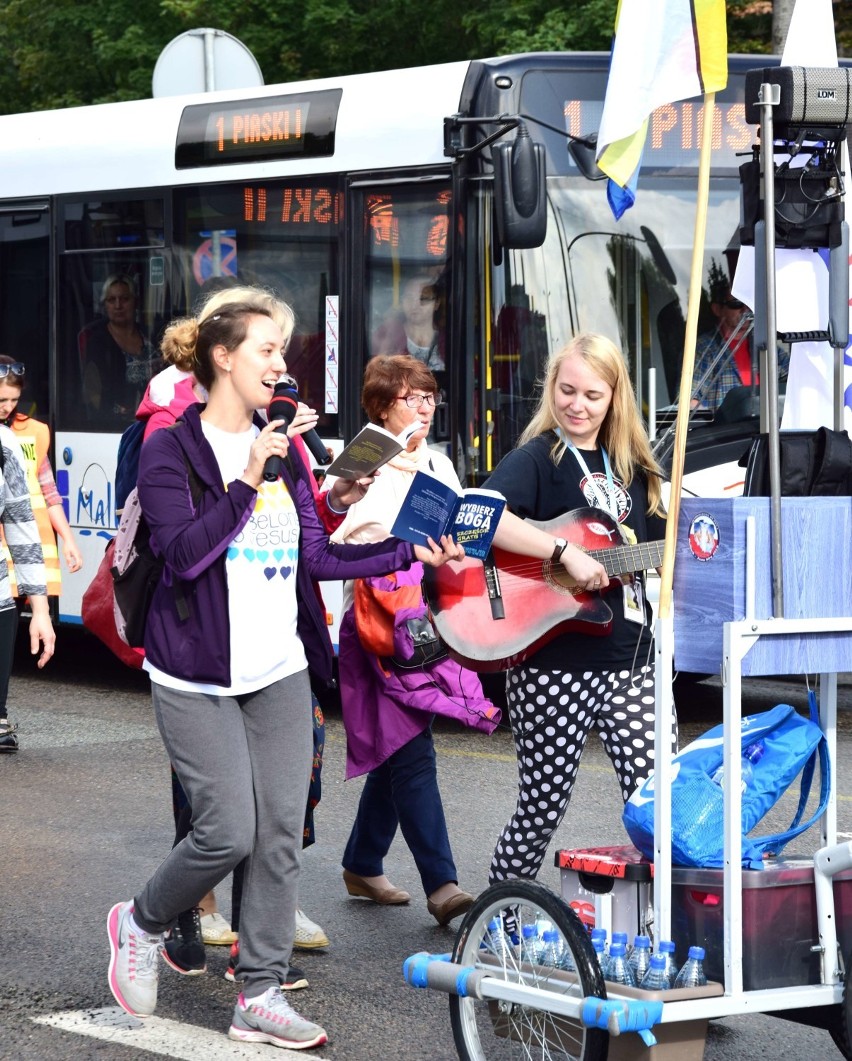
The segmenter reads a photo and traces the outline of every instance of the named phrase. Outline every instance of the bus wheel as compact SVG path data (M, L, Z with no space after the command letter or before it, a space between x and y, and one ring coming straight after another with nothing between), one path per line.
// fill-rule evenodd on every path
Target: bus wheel
M517 879L500 882L481 894L462 922L452 953L453 962L485 970L492 976L508 983L520 983L582 999L590 995L605 999L605 987L588 935L578 917L562 899L539 883ZM533 1004L449 996L451 1023L457 1052L461 1061L506 1061L532 1057L546 1061L606 1061L609 1036L605 1031L587 1028L579 1021L554 1014ZM544 920L557 931L570 972L522 960L519 946L524 926L541 924ZM504 940L495 942L497 925L503 928Z

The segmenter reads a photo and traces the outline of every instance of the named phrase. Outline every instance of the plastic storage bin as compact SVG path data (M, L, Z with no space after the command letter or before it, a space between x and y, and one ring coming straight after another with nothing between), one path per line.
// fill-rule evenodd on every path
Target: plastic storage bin
M768 862L764 870L742 871L743 984L745 991L818 984L820 980L819 954L810 952L818 940L816 907L812 859L790 858ZM718 869L673 868L672 933L681 957L689 945L704 946L706 953L704 968L708 979L722 980L724 976L723 936L724 932L724 902L723 871ZM840 873L834 880L836 924L842 952L847 960L852 948L852 872Z
M818 937L812 858L791 857L767 862L763 870L742 871L743 939L743 989L754 990L819 984L819 955L811 951ZM652 867L632 845L620 847L560 851L557 855L562 895L590 928L592 920L611 931L637 932L645 929L654 938L648 908L653 906ZM672 867L671 926L679 963L685 960L689 945L705 947L704 970L709 980L724 981L724 887L722 870ZM834 877L835 916L840 947L847 961L852 953L852 870ZM611 909L611 924L605 923Z
M631 944L636 934L645 933L653 914L651 883L653 864L647 861L635 847L628 845L605 848L563 850L556 853L555 864L560 869L562 898L574 909L589 932L594 927L605 927L611 940L613 932L626 932Z

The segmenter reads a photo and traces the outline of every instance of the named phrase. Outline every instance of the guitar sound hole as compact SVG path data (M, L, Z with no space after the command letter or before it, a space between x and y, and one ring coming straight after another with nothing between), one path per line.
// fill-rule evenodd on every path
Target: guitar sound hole
M549 561L545 561L543 565L542 576L545 582L556 591L560 591L572 596L575 596L583 591L561 563Z

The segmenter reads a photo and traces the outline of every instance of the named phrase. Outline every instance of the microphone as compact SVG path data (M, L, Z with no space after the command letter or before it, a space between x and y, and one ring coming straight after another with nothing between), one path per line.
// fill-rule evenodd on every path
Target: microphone
M284 434L295 417L298 406L297 382L289 375L283 375L274 388L268 411L268 420L283 420L283 424L275 430ZM324 444L314 428L302 435L303 440L318 463L324 465L330 463L331 459ZM274 455L268 458L264 466L263 477L264 481L273 482L279 477L281 470L281 457Z

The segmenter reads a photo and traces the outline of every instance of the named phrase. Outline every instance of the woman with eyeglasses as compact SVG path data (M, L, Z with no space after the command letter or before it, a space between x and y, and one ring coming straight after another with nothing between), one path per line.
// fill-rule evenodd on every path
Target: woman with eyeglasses
M443 926L466 911L474 899L459 887L438 785L429 711L436 710L438 691L435 683L423 683L417 692L406 691L406 701L388 695L394 676L391 665L361 647L354 614L352 585L347 583L344 590L344 615L340 631L339 667L343 716L347 737L347 779L368 773L343 859L344 882L349 893L383 905L409 903L410 893L390 883L382 865L399 825L418 867L430 914ZM351 506L332 540L356 543L382 541L388 536L416 471L429 472L458 490L462 488L450 459L426 444L435 408L443 402L434 376L420 360L405 355L373 357L367 364L361 402L370 420L397 435L415 419L420 423L404 451L383 466L364 497ZM561 563L578 583L588 587L605 576L603 566L572 545L562 542L555 555L553 536L506 511L496 531L495 544L508 551ZM450 706L462 704L472 720L474 711L488 705L476 675L447 660L455 668L453 692L445 697Z
M148 383L162 368L162 359L143 331L137 319L137 299L134 279L126 274L112 274L102 285L101 300L104 316L86 327L80 334L79 343L85 404L100 420L129 423Z
M340 632L339 665L343 719L347 737L346 779L368 774L342 861L344 882L348 893L384 905L409 903L410 893L392 884L384 873L384 861L399 826L413 855L427 900L428 912L442 925L468 910L474 898L459 887L438 784L429 710L414 705L424 694L412 693L410 703L402 703L382 660L364 650L359 639L353 611L354 585L348 581L344 588L343 619ZM416 471L424 470L460 489L458 478L448 457L428 447L426 440L441 396L434 376L424 363L408 355L378 356L367 362L361 400L369 420L397 436L416 420L419 425L405 449L383 467L361 500L352 505L331 540L353 544L385 541ZM419 582L423 571L412 568L405 582ZM484 699L477 679L471 697Z
M58 593L58 564L55 540L46 514L61 503L46 456L49 439L46 427L19 414L21 425L17 424L15 410L22 388L26 366L5 355L0 355L0 490L0 521L3 531L3 556L6 562L0 564L0 752L16 752L19 746L16 724L9 721L6 705L19 617L14 598L18 595L29 599L32 616L30 627L31 651L36 655L40 644L44 646L37 665L42 668L54 654L55 636L50 618L47 594L50 586ZM52 546L54 576L48 581L40 543L40 535L47 535ZM24 432L23 421L43 429L33 441L29 428ZM33 473L37 465L38 442L43 443L44 462L38 465L38 478ZM50 486L43 496L40 483L49 476ZM36 494L41 505L34 507L30 494ZM25 451L32 454L33 460L25 459ZM62 522L67 526L63 511Z

